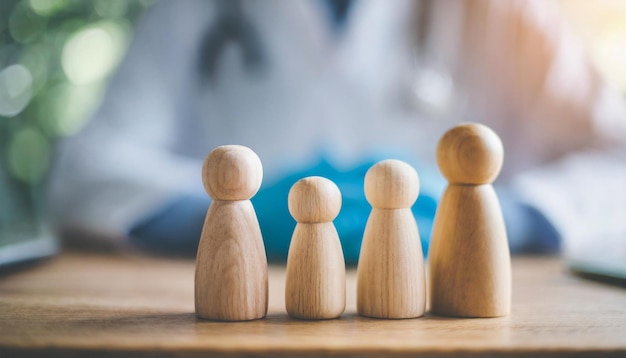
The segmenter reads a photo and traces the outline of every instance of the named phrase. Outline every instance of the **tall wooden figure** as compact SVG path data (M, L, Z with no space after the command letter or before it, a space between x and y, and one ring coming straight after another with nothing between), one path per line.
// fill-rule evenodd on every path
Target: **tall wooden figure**
M202 232L197 254L195 278L195 308L197 316L202 318L223 321L239 321L263 318L267 314L268 302L268 283L266 255L259 225L254 209L249 199L260 189L263 174L261 162L256 154L249 148L236 145L216 147L205 159L202 171L204 188L213 200L208 210Z
M342 201L339 189L332 181L321 177L308 177L299 181L291 188L288 199L289 211L298 223L293 234L288 254L285 297L287 313L292 317L302 319L330 319L339 317L344 312L346 299L345 266L344 259L338 234L332 221L339 213Z
M370 317L394 319L418 317L424 315L426 298L423 256L417 225L410 208L417 199L419 192L419 179L415 170L406 163L396 160L385 160L374 165L365 175L365 196L373 208L365 229L357 271L357 310L360 315Z
M499 174L503 161L503 148L499 137L485 125L470 123L456 126L443 135L437 149L437 161L442 173L449 183L438 206L434 224L429 259L431 309L434 314L462 317L495 317L509 314L511 302L511 275L510 256L504 221L498 199L491 184Z

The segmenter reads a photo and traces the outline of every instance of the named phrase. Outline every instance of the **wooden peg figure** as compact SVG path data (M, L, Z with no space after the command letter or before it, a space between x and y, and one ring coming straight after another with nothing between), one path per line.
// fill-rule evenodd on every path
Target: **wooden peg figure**
M346 298L345 267L342 249L336 229L332 222L340 212L342 202L340 190L332 181L321 177L307 177L294 184L289 193L288 202L289 211L297 222L290 245L287 264L285 299L287 312L291 317L301 319L330 319L339 317L344 311Z
M366 198L373 207L365 229L357 271L357 306L358 314L369 317L395 319L420 317L424 314L426 297L423 255L417 225L410 208L415 202L419 193L419 176L409 164L396 160L386 160L376 164L366 173L364 186Z
M266 315L268 306L268 283L266 255L259 225L255 211L249 199L259 190L263 174L261 161L251 149L237 145L219 146L211 151L204 162L202 173L204 187L213 200L208 210L201 235L197 256L195 278L195 309L198 317L217 321L242 321L262 318Z
M495 317L509 314L511 302L511 275L510 256L505 226L498 198L491 184L499 174L503 161L503 148L499 137L489 128L480 124L470 123L457 126L445 133L438 144L437 159L440 170L449 183L439 204L435 219L429 256L431 311L436 314L461 317Z

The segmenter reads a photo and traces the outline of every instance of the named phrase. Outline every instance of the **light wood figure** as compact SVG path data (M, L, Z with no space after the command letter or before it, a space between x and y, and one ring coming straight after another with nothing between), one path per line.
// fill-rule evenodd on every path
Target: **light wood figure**
M437 147L437 159L441 172L449 182L437 209L429 254L430 296L431 311L436 314L461 317L495 317L509 314L511 302L511 277L510 256L504 221L498 199L491 184L500 172L503 160L503 148L499 137L485 125L470 123L456 126L444 134Z
M419 181L418 174L409 164L396 160L385 160L374 165L365 175L365 196L373 208L365 229L357 271L357 310L360 315L370 317L395 319L420 317L424 314L426 298L423 256L417 225L410 208L415 202L419 193Z
M320 177L308 177L297 182L290 190L288 201L289 211L298 223L293 234L289 250L287 265L285 299L287 312L291 317L301 319L330 319L339 317L344 311L346 299L345 266L342 249L336 229L333 223L341 208L341 194L337 186L330 180Z
M202 318L223 321L239 321L263 318L267 314L268 302L268 284L266 255L259 225L255 211L249 199L257 192L261 185L263 173L261 163L257 155L249 148L236 145L218 147L211 152L204 161L202 173L204 187L213 200L208 210L202 232L197 254L195 278L195 308L197 316Z

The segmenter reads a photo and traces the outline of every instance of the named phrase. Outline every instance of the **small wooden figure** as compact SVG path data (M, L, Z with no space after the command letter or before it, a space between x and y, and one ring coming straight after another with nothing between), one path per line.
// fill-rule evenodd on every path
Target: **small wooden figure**
M365 175L365 196L373 208L365 229L357 271L357 310L360 315L379 318L395 319L420 317L424 314L426 297L423 255L417 225L411 209L419 194L419 176L409 164L396 160L385 160L374 165Z
M346 298L345 267L342 249L336 229L332 222L340 211L342 202L340 190L332 181L321 177L308 177L297 182L290 190L288 201L289 211L298 223L293 234L288 254L285 298L287 312L292 318L307 319L330 319L339 317L344 311Z
M439 204L435 219L429 256L430 292L431 311L436 314L461 317L495 317L509 314L511 302L511 275L510 256L504 221L498 199L491 184L499 174L503 161L503 148L499 137L485 125L470 123L457 126L445 133L438 144L437 159L440 170L449 183Z
M268 283L266 255L259 225L254 209L249 199L257 192L261 185L263 173L261 161L252 150L243 146L229 145L215 148L205 159L202 171L204 188L213 200L208 210L201 235L197 256L195 278L195 309L198 317L207 319L223 321L239 321L263 318L267 314L268 302Z

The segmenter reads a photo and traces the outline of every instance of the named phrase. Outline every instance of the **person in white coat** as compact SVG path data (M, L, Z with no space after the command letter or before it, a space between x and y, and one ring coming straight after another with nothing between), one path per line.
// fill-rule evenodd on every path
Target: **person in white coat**
M626 119L623 99L598 76L574 37L565 31L562 21L550 2L481 0L459 1L406 0L316 1L310 0L218 1L190 0L159 2L142 17L130 49L109 86L105 100L84 131L64 144L54 178L53 203L63 230L77 231L167 252L194 252L209 199L201 187L201 161L215 145L244 144L257 152L264 164L264 185L255 202L270 260L285 259L293 223L288 215L286 199L289 186L305 174L325 175L338 182L344 196L343 210L336 222L348 262L356 262L368 208L362 192L362 175L369 164L386 156L404 159L416 166L422 179L422 194L414 210L426 249L435 206L444 184L435 167L435 145L445 130L460 122L475 121L489 125L502 137L505 150L504 171L497 182L513 251L585 251L596 238L623 243L626 227Z

